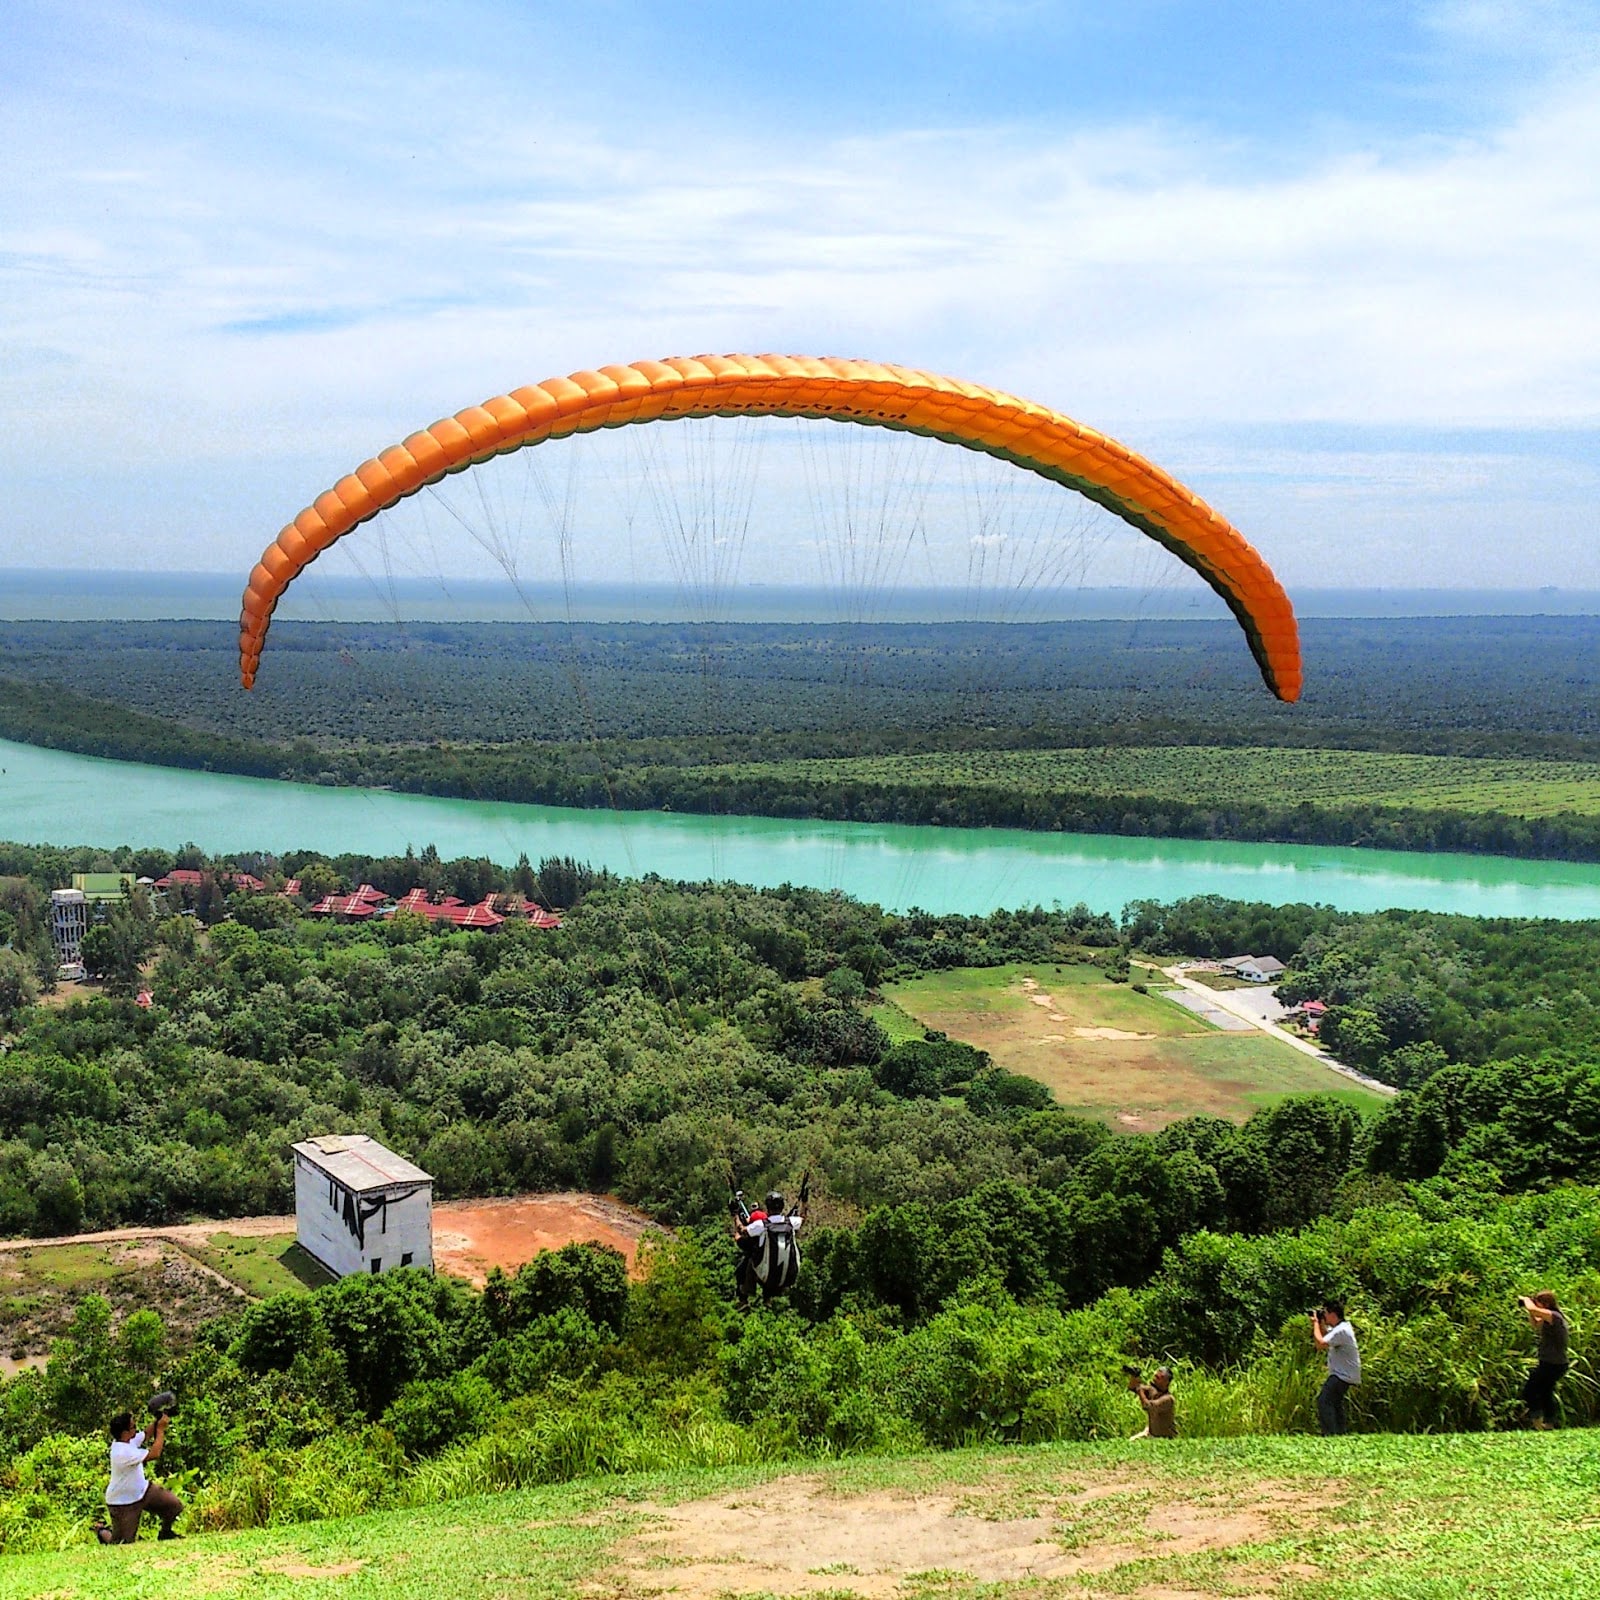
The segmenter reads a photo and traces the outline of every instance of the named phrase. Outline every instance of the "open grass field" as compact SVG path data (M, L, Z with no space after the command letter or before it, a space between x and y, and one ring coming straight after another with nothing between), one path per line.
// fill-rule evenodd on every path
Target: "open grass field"
M1288 1094L1333 1092L1367 1108L1379 1101L1295 1049L1261 1033L1222 1032L1157 994L1140 994L1089 966L1044 964L961 970L926 975L886 987L879 1021L888 1025L887 1008L987 1052L998 1065L1048 1084L1062 1106L1130 1131L1150 1131L1185 1116L1205 1112L1242 1120L1254 1110Z
M1139 1600L1447 1600L1553 1594L1576 1600L1600 1596L1600 1549L1596 1513L1600 1449L1590 1433L1544 1435L1360 1437L1330 1442L1303 1437L1054 1446L593 1480L372 1516L110 1550L81 1545L56 1555L0 1557L0 1600L290 1600L522 1600L627 1600L660 1595L685 1600L1000 1600L1094 1600L1117 1595Z
M296 1243L294 1232L260 1235L231 1233L224 1229L206 1237L203 1242L186 1243L185 1248L191 1254L237 1284L253 1297L265 1298L278 1293L323 1285L334 1281L332 1275Z
M48 1244L0 1252L0 1356L7 1367L43 1363L53 1340L66 1332L79 1301L93 1293L105 1297L117 1318L147 1306L160 1310L169 1328L180 1340L201 1322L239 1307L238 1292L185 1250L158 1238L133 1239L77 1244Z
M994 788L1016 793L1132 795L1209 805L1311 803L1321 806L1364 804L1432 810L1495 812L1534 819L1559 814L1600 815L1600 763L1454 757L1338 749L1249 748L1136 746L1124 748L977 751L733 764L693 769L707 779L768 778L806 782L926 788Z

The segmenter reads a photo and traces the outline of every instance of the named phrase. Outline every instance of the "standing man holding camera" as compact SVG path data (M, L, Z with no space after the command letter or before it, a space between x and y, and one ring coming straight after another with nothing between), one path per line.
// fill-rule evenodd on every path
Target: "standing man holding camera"
M146 1479L144 1464L162 1456L170 1410L159 1402L172 1400L165 1394L155 1397L156 1418L152 1443L146 1447L144 1431L135 1429L130 1412L122 1412L110 1419L110 1480L105 1496L110 1522L109 1539L102 1534L102 1543L130 1544L136 1541L143 1513L155 1514L161 1524L158 1540L179 1539L172 1526L185 1507L173 1492Z
M1330 1301L1311 1315L1311 1333L1317 1348L1327 1355L1327 1375L1316 1402L1320 1427L1323 1436L1339 1436L1347 1433L1346 1398L1349 1390L1361 1383L1361 1364L1354 1331L1346 1317L1344 1306L1339 1301Z
M1566 1320L1552 1291L1544 1290L1530 1296L1519 1297L1519 1303L1528 1316L1537 1337L1537 1361L1524 1387L1523 1398L1531 1426L1539 1432L1551 1428L1555 1409L1554 1390L1569 1369L1569 1332Z

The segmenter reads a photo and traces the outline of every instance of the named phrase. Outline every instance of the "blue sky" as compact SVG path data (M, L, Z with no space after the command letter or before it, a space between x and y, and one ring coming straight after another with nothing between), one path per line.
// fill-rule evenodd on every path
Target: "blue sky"
M1290 584L1600 584L1600 8L1590 4L1031 4L621 4L49 4L13 0L0 11L0 137L0 564L245 570L281 523L354 462L440 414L550 373L644 356L740 349L871 355L1014 389L1115 433L1181 475L1243 528Z

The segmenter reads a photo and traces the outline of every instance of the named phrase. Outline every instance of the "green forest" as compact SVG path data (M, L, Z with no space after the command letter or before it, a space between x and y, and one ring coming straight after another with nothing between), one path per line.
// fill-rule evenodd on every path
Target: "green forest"
M307 781L553 804L1465 851L1600 860L1595 618L1307 619L1306 620L1307 695L1291 708L1264 695L1231 623L1184 622L782 624L278 623L257 689L238 689L233 629L213 622L0 623L0 737L104 756Z
M198 916L159 916L138 896L93 931L106 994L62 1006L37 1003L43 894L64 872L109 858L0 846L0 1232L10 1235L288 1209L290 1141L331 1130L369 1133L432 1171L440 1197L561 1188L610 1190L676 1228L631 1286L615 1254L570 1246L476 1292L410 1271L267 1300L175 1341L153 1307L118 1321L91 1295L45 1369L0 1384L1 1541L19 1551L84 1536L104 1465L103 1417L159 1380L185 1395L169 1463L196 1529L263 1525L620 1470L1011 1441L1111 1437L1137 1427L1120 1365L1172 1361L1185 1431L1215 1435L1307 1429L1318 1372L1303 1313L1321 1297L1350 1302L1369 1375L1352 1400L1362 1430L1484 1430L1513 1426L1533 1338L1514 1296L1550 1287L1570 1310L1575 1360L1562 1400L1569 1423L1599 1414L1600 986L1594 925L1337 912L1208 900L1130 906L1123 919L1042 909L980 918L888 915L838 894L615 880L574 863L291 857L205 864ZM1335 1097L1288 1098L1237 1123L1193 1117L1150 1135L1121 1135L1055 1107L1044 1087L939 1034L891 1042L867 1013L875 987L898 975L1011 961L1090 964L1117 983L1133 951L1206 956L1246 948L1289 960L1289 983L1329 999L1328 1026L1403 1090L1370 1118ZM275 893L224 895L214 869L235 865L312 883L481 892L520 883L565 913L562 929L440 934L416 916L355 928L313 920ZM809 1170L816 1193L801 1281L787 1300L742 1317L735 1309L726 1216L729 1182L792 1189ZM162 871L177 858L148 850L111 863Z

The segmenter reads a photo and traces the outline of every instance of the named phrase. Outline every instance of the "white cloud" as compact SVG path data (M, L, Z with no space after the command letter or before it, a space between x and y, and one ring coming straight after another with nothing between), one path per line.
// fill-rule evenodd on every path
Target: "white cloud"
M913 131L824 142L767 130L737 133L662 105L653 124L619 114L531 115L504 87L440 68L399 90L378 66L337 59L262 83L245 74L229 40L194 28L177 40L195 59L177 82L152 72L114 113L74 123L20 97L0 118L11 160L0 177L0 361L23 382L0 395L0 467L40 485L91 450L103 471L167 465L178 511L161 508L166 525L232 532L273 526L352 459L487 393L595 362L738 347L874 355L1010 387L1144 441L1174 422L1212 427L1259 421L1539 427L1600 420L1600 73L1568 71L1490 136L1389 149L1355 148L1288 175L1243 177L1241 152L1198 148L1189 130L1153 122L1074 135L1006 128ZM1404 485L1356 454L1305 479L1305 497L1414 494L1433 505L1463 467L1430 454ZM1242 458L1196 463L1202 493L1249 475ZM1480 7L1439 8L1457 34L1488 26ZM159 521L138 498L105 514L125 528ZM240 462L240 504L225 516L215 485ZM1593 501L1574 492L1573 511L1594 538ZM13 527L38 530L44 512L33 504ZM188 96L188 120L158 112Z

